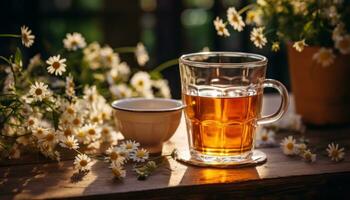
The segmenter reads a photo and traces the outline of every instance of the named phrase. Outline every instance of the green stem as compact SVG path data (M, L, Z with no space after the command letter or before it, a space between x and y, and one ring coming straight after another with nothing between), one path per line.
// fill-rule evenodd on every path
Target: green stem
M114 51L120 53L134 53L136 49L136 47L118 47L120 48L115 48Z
M256 6L254 4L250 4L246 6L239 10L238 13L240 15L244 13L246 11Z
M0 59L4 60L4 61L10 65L11 65L10 59L9 61L7 58L6 58L2 56L0 56Z
M175 59L169 60L161 64L151 71L156 72L160 72L168 68L169 67L173 66L174 65L178 64L178 60L177 58Z
M10 37L17 38L21 38L21 35L13 34L0 34L0 37Z

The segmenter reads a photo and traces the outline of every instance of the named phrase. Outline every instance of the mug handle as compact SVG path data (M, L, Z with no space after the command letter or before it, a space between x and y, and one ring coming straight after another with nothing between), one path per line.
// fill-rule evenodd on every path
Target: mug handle
M288 108L289 103L289 99L288 92L284 85L280 82L276 80L270 79L265 79L263 83L263 88L270 87L276 89L279 93L281 97L281 102L279 107L277 111L273 114L267 115L268 116L263 116L259 119L257 120L257 124L260 125L262 125L272 123L280 119L287 110Z

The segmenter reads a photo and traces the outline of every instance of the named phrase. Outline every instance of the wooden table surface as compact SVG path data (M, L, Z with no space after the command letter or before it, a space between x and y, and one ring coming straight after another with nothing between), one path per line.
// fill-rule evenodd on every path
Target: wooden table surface
M301 198L344 199L349 199L345 194L349 195L350 183L350 151L346 155L345 160L340 163L331 162L326 156L325 149L328 142L333 141L340 142L348 151L350 148L350 127L308 129L306 133L312 145L319 147L317 151L317 163L306 163L297 158L284 156L278 147L261 149L268 157L268 161L264 164L259 166L237 169L223 169L203 168L185 165L169 158L164 167L159 168L156 172L145 181L138 181L130 168L127 169L128 176L122 181L114 181L107 163L96 161L91 170L85 177L77 178L70 159L63 161L59 164L45 160L37 156L28 157L18 161L1 161L0 166L0 200L9 199L78 198L96 199L100 198L113 199L146 199L150 198L159 199L200 199L215 198L220 199L237 197L241 199L261 198L265 199L285 197L289 199ZM187 147L187 136L183 120L177 131L170 141L166 143L163 150L165 154L170 153L175 147L180 150ZM280 100L274 96L265 96L264 103L264 109L272 112ZM289 133L277 134L278 141Z

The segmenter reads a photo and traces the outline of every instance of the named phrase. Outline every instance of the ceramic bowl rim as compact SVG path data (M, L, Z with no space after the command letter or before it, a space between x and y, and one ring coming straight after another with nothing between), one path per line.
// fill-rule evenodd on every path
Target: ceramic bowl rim
M168 112L181 110L185 107L181 101L181 100L170 99L160 98L155 98L151 99L145 98L126 98L124 99L116 100L111 103L112 108L118 110L131 112L146 113L151 113ZM151 108L134 108L136 109L122 107L119 105L118 104L125 102L131 102L134 101L163 101L170 102L174 103L174 106L167 108L149 109Z

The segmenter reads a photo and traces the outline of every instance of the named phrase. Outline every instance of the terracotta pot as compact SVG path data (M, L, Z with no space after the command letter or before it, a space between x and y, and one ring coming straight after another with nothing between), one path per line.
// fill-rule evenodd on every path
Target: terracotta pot
M296 112L302 115L302 119L306 123L317 125L343 124L350 123L350 55L337 55L334 63L327 67L323 67L315 62L311 57L321 48L317 47L307 47L301 52L297 52L289 43L288 48L289 67L291 78L292 92L295 99Z

